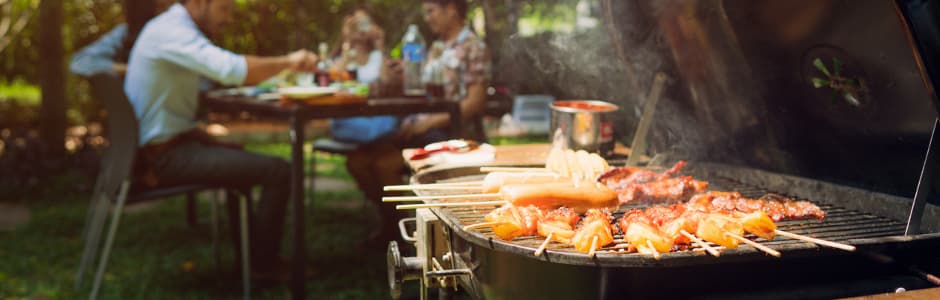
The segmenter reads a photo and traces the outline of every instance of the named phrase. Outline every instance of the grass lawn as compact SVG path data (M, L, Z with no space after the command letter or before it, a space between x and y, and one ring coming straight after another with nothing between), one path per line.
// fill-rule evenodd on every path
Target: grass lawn
M190 228L185 221L185 200L180 197L159 202L149 209L123 215L100 295L102 299L196 299L241 297L241 282L233 264L234 260L228 228L222 227L220 246L221 272L216 268L210 223L210 203L202 200L198 211L202 219L200 227ZM78 299L87 297L93 274L86 274L84 287L75 289L73 280L82 250L81 234L89 195L52 191L26 203L32 213L31 221L11 232L0 232L0 299ZM308 195L308 200L317 199L308 208L308 260L318 275L306 285L310 298L323 299L373 299L388 298L384 250L364 249L356 245L366 236L372 222L367 206L342 205L346 201L362 199L360 193L354 189ZM317 175L352 181L343 165L344 157L317 154ZM288 294L286 286L253 287L253 297L261 299L283 299ZM287 145L251 145L252 150L285 156L290 152ZM57 184L67 185L71 179L67 177ZM289 254L288 239L285 239L285 254ZM210 195L199 195L204 200Z
M241 297L240 274L234 270L234 257L226 221L223 215L220 242L221 264L217 266L210 224L210 195L200 195L200 227L192 228L185 223L185 201L182 197L156 202L148 209L123 214L100 296L104 299L196 299ZM93 274L87 274L82 287L74 288L74 278L82 250L81 236L89 195L64 188L82 179L64 175L52 182L43 194L21 202L28 206L32 214L32 220L10 232L0 232L0 299L82 299L89 294ZM307 247L309 264L316 272L314 279L307 282L308 299L388 299L385 257L385 250L359 247L374 222L369 204L363 206L362 195L351 183L350 188L307 195ZM352 182L344 166L345 157L318 153L307 159L317 159L316 177ZM253 285L253 297L259 299L283 299L290 294L285 285L265 286ZM259 144L247 146L250 150L288 158L290 150L288 144ZM544 139L512 138L490 140L496 144L544 142ZM406 283L405 297L417 295L417 282ZM284 255L289 254L289 238L284 238ZM225 213L224 205L220 205L220 212Z

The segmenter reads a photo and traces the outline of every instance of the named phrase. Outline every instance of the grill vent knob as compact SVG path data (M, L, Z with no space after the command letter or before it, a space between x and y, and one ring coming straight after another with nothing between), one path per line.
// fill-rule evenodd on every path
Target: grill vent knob
M390 291L390 296L394 299L400 299L402 291L402 285L404 281L419 279L423 271L422 259L415 257L402 257L399 247L396 241L390 241L387 253L387 273Z

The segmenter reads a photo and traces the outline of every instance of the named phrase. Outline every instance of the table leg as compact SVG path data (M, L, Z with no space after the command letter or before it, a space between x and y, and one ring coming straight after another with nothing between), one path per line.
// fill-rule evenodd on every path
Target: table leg
M304 169L305 165L304 158L304 122L295 116L290 119L291 127L290 135L291 145L291 193L293 229L293 249L291 291L293 299L305 299L305 275L304 275L306 263L305 240L305 226L304 215L305 217L304 201L305 193L303 184L304 178Z

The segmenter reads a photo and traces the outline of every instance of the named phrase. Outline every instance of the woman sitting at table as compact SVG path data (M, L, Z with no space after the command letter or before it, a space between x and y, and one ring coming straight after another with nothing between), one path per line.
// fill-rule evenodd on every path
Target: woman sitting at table
M344 19L343 26L340 39L333 51L329 68L331 74L347 72L357 75L355 79L361 83L369 84L378 80L383 62L384 31L376 25L365 9L359 8Z
M331 56L330 62L325 62L328 66L329 72L335 81L341 78L353 78L361 84L372 85L379 80L384 60L382 52L384 32L376 26L367 12L360 8L345 18L340 38ZM330 126L332 137L338 141L355 145L372 142L395 131L399 120L393 116L376 116L374 117L361 117L341 118L330 120Z
M468 139L483 140L482 126L476 126L485 106L486 89L490 76L490 57L483 41L466 26L467 0L423 0L424 18L432 31L445 46L438 60L443 68L444 99L460 102L463 131L454 135L447 131L451 121L447 113L411 115L402 120L394 136L363 145L347 155L347 168L367 197L381 206L382 226L380 233L370 241L380 247L383 242L399 239L397 221L403 216L389 203L382 203L383 186L403 183L402 173L405 167L401 152L402 148L421 147L427 144L456 137ZM401 77L396 76L400 72L400 68L387 68L382 83L400 81Z

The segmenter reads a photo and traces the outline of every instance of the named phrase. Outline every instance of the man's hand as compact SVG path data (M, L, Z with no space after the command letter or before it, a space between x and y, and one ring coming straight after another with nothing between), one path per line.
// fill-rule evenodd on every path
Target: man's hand
M397 132L399 138L407 140L424 134L431 130L435 124L434 117L426 115L420 115L413 117L404 119L401 124L398 133Z
M112 66L112 71L120 75L125 75L127 71L127 65L122 63L113 63Z
M370 84L370 93L372 96L383 97L390 97L401 96L403 92L402 86L403 78L403 67L400 61L398 60L386 57L381 69L379 80Z
M312 72L317 71L317 64L319 59L316 54L313 53L304 49L301 49L287 55L287 59L290 64L289 69L296 72Z
M243 84L248 85L252 85L257 84L285 70L297 72L313 72L317 71L318 56L309 51L305 50L299 50L286 55L271 57L262 57L247 55L245 56L247 67L247 73Z

